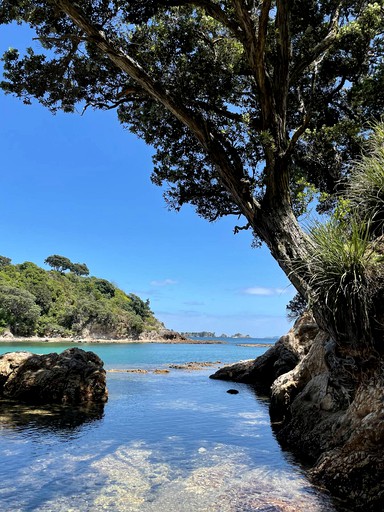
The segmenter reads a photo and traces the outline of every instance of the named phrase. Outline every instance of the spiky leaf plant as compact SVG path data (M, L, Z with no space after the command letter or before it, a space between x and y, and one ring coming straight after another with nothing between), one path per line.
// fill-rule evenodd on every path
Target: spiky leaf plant
M370 228L369 223L362 223L359 219L351 218L348 224L332 219L324 224L316 224L311 230L309 240L310 247L308 265L310 274L309 279L313 291L312 302L315 307L321 304L327 309L330 322L332 322L337 338L342 341L355 342L368 341L371 337L370 321L372 305L371 280L376 271L381 259L374 249L370 239Z
M372 233L376 236L383 234L384 222L384 123L377 123L372 126L372 133L367 142L367 152L354 166L349 184L346 190L345 196L350 202L351 210L355 212L361 219L368 219L370 223Z

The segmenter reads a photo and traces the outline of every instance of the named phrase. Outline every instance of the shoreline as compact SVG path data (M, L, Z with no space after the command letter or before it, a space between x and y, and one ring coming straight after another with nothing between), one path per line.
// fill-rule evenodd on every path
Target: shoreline
M35 336L31 337L0 337L0 343L23 343L57 343L90 344L138 344L149 343L172 344L227 344L223 341L213 340L208 339L204 340L178 339L127 339L114 339L92 338L85 337L83 338L78 338L38 337Z
M202 340L182 339L163 339L159 338L153 339L132 339L128 338L124 339L90 338L86 337L82 338L70 338L48 337L39 337L35 336L29 337L0 337L0 347L2 343L48 343L46 344L64 343L77 345L90 344L174 344L185 344L208 345L212 344L219 345L228 345L229 342L221 340L206 339ZM274 346L274 344L259 342L261 343L252 343L236 344L240 347L253 347L257 348L262 347L268 348Z

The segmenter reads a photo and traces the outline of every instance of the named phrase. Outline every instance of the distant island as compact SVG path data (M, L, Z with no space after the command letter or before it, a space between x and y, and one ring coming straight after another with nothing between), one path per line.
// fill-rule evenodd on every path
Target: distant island
M163 324L155 318L147 300L143 300L133 293L126 293L107 280L89 275L89 271L86 263L73 263L65 256L51 255L43 262L52 268L46 271L30 261L14 265L9 258L0 255L0 336L4 338L37 336L50 338L135 339L146 333L150 336L165 330Z
M224 338L251 338L251 336L247 334L243 335L245 334L237 333L232 335L222 334L220 336L216 336L216 332L205 331L202 331L198 332L182 332L181 335L186 337L188 338L192 337L207 338L217 338L215 337Z

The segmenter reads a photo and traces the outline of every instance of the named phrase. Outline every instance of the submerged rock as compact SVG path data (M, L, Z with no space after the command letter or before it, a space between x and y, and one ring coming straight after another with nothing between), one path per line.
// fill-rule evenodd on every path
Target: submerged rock
M0 357L0 398L6 399L17 400L27 403L44 404L54 403L59 404L82 404L91 402L102 403L107 401L108 395L106 387L106 373L103 367L103 362L96 354L76 348L64 350L61 354L53 353L45 355L38 355L28 352L19 352L7 353Z
M384 364L382 355L368 348L348 346L337 346L328 334L318 328L309 314L305 314L288 333L263 355L254 361L246 361L220 369L211 378L250 383L260 388L269 388L270 398L270 413L277 437L281 444L312 464L311 474L314 481L327 489L335 496L345 500L351 510L375 511L384 509Z

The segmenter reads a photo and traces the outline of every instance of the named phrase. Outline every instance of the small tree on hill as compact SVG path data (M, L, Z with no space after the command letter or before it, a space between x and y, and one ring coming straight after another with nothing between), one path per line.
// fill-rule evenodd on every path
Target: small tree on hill
M52 255L48 257L47 257L44 263L48 265L54 270L56 270L60 272L64 272L67 270L71 270L73 266L73 263L67 258L63 256L57 255Z

